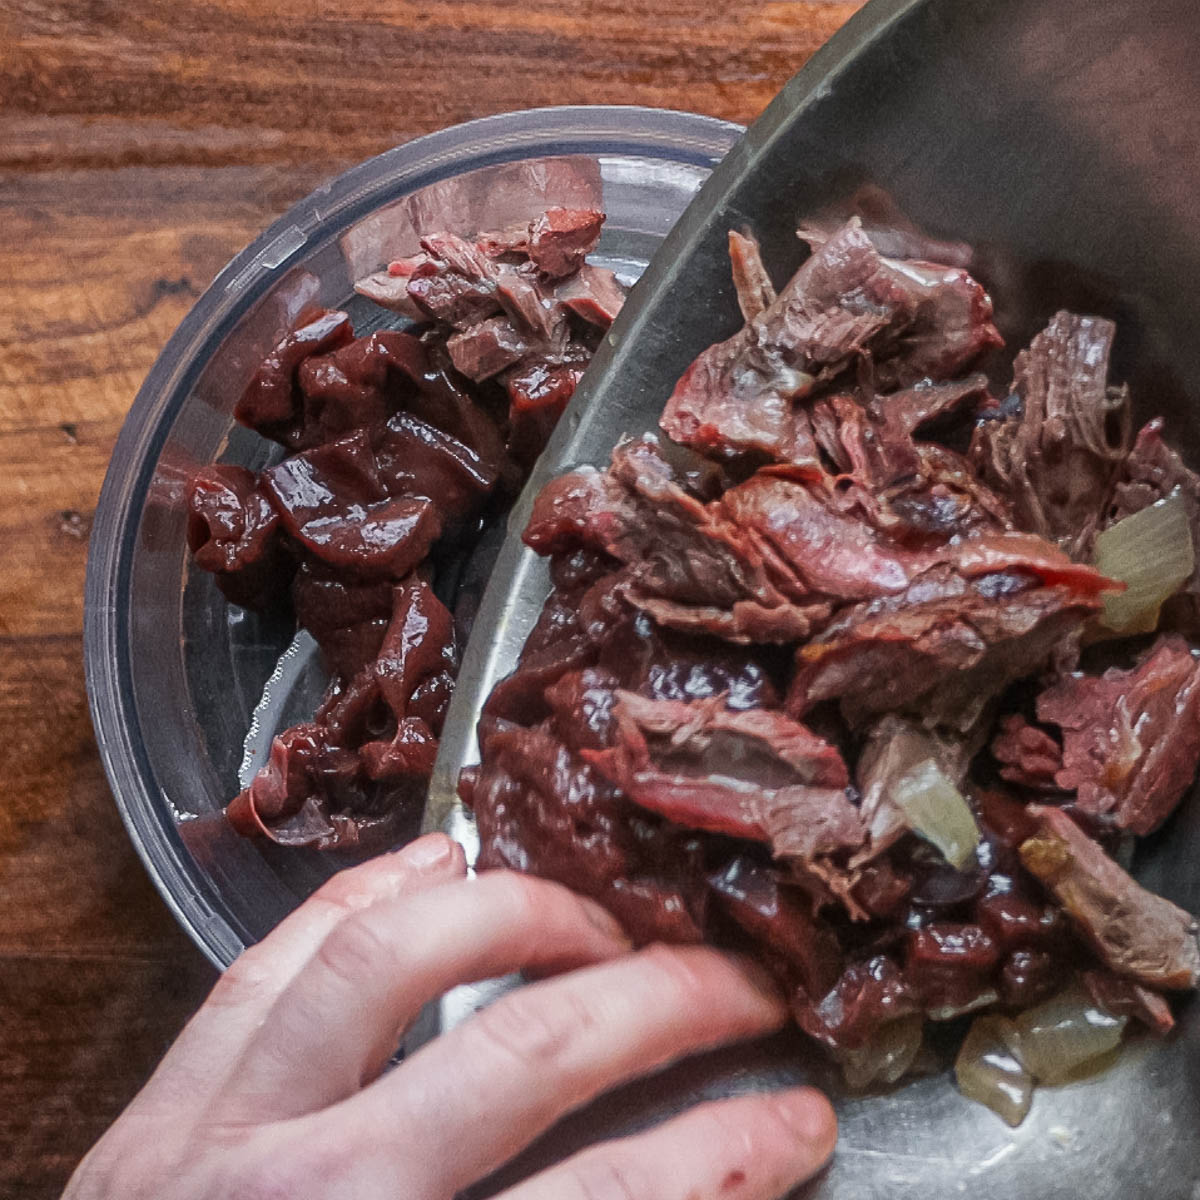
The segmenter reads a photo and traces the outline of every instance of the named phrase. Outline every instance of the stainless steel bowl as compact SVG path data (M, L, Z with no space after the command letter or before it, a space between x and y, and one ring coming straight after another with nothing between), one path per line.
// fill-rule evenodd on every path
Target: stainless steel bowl
M697 352L739 327L723 241L730 226L751 225L781 277L804 253L794 234L798 220L826 207L843 208L867 187L932 234L975 246L974 272L994 291L1000 327L1013 347L1021 345L1059 306L1100 313L1119 322L1113 370L1131 384L1138 416L1166 415L1172 442L1200 466L1200 343L1193 330L1200 299L1200 196L1196 184L1200 131L1200 3L1185 0L874 0L801 71L718 169L656 256L538 466L541 479L579 461L604 463L618 434L653 426L672 385ZM598 1137L623 1132L703 1098L806 1080L836 1094L842 1134L834 1165L807 1193L825 1200L938 1200L961 1195L981 1200L1200 1199L1200 1004L1190 1003L1171 1042L1132 1044L1112 1070L1069 1086L1039 1089L1030 1118L1016 1131L957 1093L948 1072L875 1096L848 1096L799 1035L709 1056L608 1097L564 1124L513 1169L520 1172ZM443 741L430 817L469 830L454 807L450 783L473 756L477 708L497 677L507 672L546 591L545 566L512 540L501 553L463 669ZM1195 913L1200 912L1200 796L1195 794L1162 835L1141 847L1134 868L1143 882Z

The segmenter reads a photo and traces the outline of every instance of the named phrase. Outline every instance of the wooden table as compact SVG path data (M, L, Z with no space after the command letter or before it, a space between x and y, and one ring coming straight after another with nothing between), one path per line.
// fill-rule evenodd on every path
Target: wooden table
M0 675L0 764L6 791L0 809L0 1200L55 1198L80 1156L132 1096L212 982L215 974L174 924L126 840L99 763L87 712L81 662L82 589L89 525L111 448L135 390L172 329L225 261L289 204L344 167L423 132L493 112L550 104L633 103L696 110L746 123L862 1L806 0L440 0L194 0L0 2Z

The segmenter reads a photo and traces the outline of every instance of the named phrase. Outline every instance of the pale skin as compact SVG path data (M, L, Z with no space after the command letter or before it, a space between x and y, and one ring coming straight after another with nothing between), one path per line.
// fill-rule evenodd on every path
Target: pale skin
M504 871L469 880L461 847L439 834L336 876L226 972L140 1094L84 1160L67 1186L66 1200L447 1200L497 1168L567 1112L611 1087L699 1049L770 1032L787 1019L783 1001L757 969L702 947L632 949L618 926L603 909L557 885ZM506 1200L775 1200L820 1169L832 1153L837 1127L827 1100L807 1088L705 1103L647 1132L594 1146L502 1193ZM402 1033L426 1002L458 984L519 970L538 977L387 1071L383 1070Z

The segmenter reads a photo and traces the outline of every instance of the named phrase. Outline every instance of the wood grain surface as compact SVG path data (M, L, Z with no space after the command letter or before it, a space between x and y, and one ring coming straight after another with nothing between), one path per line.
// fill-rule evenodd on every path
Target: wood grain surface
M343 167L423 132L493 112L554 103L633 103L690 109L746 123L860 3L802 0L394 0L0 0L0 751L4 796L0 809L0 1200L46 1200L58 1196L74 1164L134 1093L214 979L211 969L175 925L129 846L103 777L88 718L81 663L82 592L88 533L107 460L135 390L171 331L222 264L285 207Z

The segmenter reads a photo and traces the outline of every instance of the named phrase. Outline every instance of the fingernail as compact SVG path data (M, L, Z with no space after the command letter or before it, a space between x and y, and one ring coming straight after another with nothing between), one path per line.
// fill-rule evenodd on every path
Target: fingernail
M622 926L607 910L593 901L586 899L581 899L582 907L585 915L590 923L607 937L611 939L627 945L632 945Z
M818 1092L808 1088L776 1092L772 1098L772 1104L779 1116L795 1133L798 1139L813 1145L831 1149L836 1137L836 1118L828 1101Z
M447 866L457 850L457 844L443 834L438 833L424 836L409 844L397 852L397 856L410 868L423 873L427 873Z

